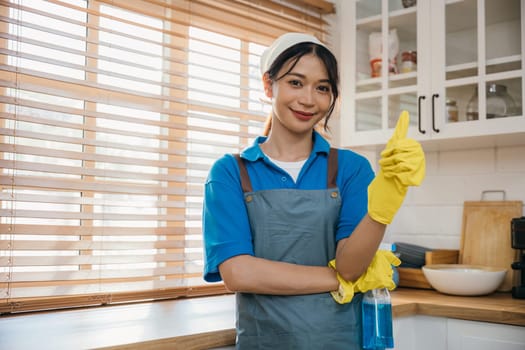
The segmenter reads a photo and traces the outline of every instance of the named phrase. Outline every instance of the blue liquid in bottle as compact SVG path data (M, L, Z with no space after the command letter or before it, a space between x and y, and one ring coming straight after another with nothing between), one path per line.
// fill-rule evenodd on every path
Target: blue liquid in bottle
M393 348L392 308L391 307L390 296L387 289L377 289L369 291L365 294L362 304L363 328L363 349L381 350L389 348Z

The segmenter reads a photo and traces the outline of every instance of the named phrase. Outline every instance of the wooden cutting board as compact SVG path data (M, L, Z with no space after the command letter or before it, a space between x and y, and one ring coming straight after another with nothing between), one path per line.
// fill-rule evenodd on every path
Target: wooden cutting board
M514 272L511 268L512 262L517 261L518 251L511 247L511 233L510 228L512 218L521 217L523 209L523 201L504 201L466 201L464 204L461 243L459 257L459 263L464 264L481 265L495 267L502 267L508 269L505 279L497 291L511 291L513 283Z

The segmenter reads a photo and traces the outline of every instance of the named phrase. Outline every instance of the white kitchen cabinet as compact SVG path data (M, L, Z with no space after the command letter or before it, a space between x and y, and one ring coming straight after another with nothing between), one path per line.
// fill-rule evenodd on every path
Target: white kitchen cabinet
M525 350L525 327L483 322L471 321L439 317L416 315L418 316L401 317L395 318L393 326L395 350L417 350L422 349L431 350Z
M418 350L422 349L429 350L443 350L447 348L447 319L445 318L416 315L418 316L398 317L394 318L393 323L394 345L394 350Z
M525 328L523 327L480 322L468 321L452 319L448 319L447 322L448 345L447 350L521 350L525 349Z
M525 83L524 79L525 35L525 0L419 0L415 6L405 8L400 0L352 0L339 2L338 10L343 24L340 35L342 91L340 142L342 147L375 146L384 144L391 135L401 110L409 110L411 117L409 136L422 141L423 145L457 145L465 143L477 146L512 143L525 144L525 118L523 114ZM382 64L379 76L373 76L369 53L371 33L379 33L380 48L391 47L392 31L396 31L399 44L397 59L393 64ZM417 51L417 68L413 71L406 71L401 63L401 56L404 51ZM506 109L494 103L502 100L486 96L495 85L498 93L504 87L514 104L509 102ZM457 109L457 121L448 120L447 101L455 100ZM476 107L477 113L467 113L469 104L477 89L479 102L470 104ZM389 62L389 50L382 50L379 62Z

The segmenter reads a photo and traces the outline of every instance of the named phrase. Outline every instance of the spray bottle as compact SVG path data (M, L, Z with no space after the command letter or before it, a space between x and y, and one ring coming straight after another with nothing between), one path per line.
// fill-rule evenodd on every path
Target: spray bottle
M387 288L378 288L366 292L362 301L362 321L363 332L362 337L363 345L363 349L378 350L382 350L394 347L393 337L392 310L390 294ZM393 251L393 247L389 244L381 244L380 249Z

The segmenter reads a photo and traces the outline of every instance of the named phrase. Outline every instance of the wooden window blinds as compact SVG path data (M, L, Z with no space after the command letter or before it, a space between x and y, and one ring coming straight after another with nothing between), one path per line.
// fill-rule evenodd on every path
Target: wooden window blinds
M260 100L262 96L258 64L263 49L277 36L288 31L310 32L323 39L323 14L333 12L332 4L318 0L300 1L182 0L13 0L0 2L0 204L0 313L5 313L225 293L223 284L206 284L202 278L201 208L203 184L211 163L225 152L238 152L261 132L269 108Z

